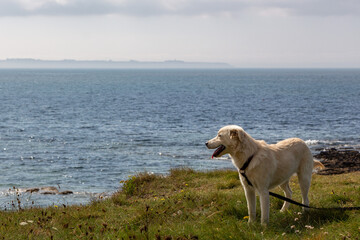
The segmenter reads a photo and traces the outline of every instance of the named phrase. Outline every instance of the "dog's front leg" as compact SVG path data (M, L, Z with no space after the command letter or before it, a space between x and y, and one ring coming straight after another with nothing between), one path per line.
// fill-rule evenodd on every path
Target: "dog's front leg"
M261 224L265 226L267 226L267 225L269 221L269 212L270 204L269 195L269 191L267 190L262 190L264 191L259 192L260 198L261 216Z
M250 223L255 222L256 218L256 197L254 188L249 186L244 186L247 203L249 218L248 222Z

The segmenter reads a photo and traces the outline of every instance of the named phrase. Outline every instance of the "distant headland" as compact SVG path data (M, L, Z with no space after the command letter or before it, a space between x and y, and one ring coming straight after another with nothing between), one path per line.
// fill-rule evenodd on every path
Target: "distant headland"
M215 68L213 69L226 68L232 68L232 66L226 63L214 62L188 62L176 60L169 60L160 62L144 61L136 61L132 60L128 61L116 61L108 60L110 61L98 60L42 60L36 59L27 58L23 59L12 59L0 60L0 69L70 69L130 69L191 69L195 68L200 69L202 68L207 69Z

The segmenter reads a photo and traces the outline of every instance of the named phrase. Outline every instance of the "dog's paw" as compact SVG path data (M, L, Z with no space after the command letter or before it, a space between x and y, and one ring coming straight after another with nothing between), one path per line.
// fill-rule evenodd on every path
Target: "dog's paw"
M264 228L267 228L268 227L268 223L267 222L263 222L262 224L261 222L261 226Z

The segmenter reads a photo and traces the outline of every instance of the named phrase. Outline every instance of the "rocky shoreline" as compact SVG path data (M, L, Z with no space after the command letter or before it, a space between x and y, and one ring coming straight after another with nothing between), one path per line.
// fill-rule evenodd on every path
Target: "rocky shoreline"
M321 161L326 168L318 172L318 174L323 175L327 175L340 174L358 171L360 171L360 152L356 150L352 149L344 149L328 148L330 149L324 149L317 154L313 157Z

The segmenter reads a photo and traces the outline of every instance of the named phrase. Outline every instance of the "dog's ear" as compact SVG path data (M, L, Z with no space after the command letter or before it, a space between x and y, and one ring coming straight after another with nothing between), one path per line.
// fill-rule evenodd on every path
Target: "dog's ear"
M239 137L238 132L239 131L235 129L231 129L233 130L230 130L230 138L233 139L237 139Z
M234 129L230 130L230 139L236 139L241 141L244 137L244 132L238 129Z

